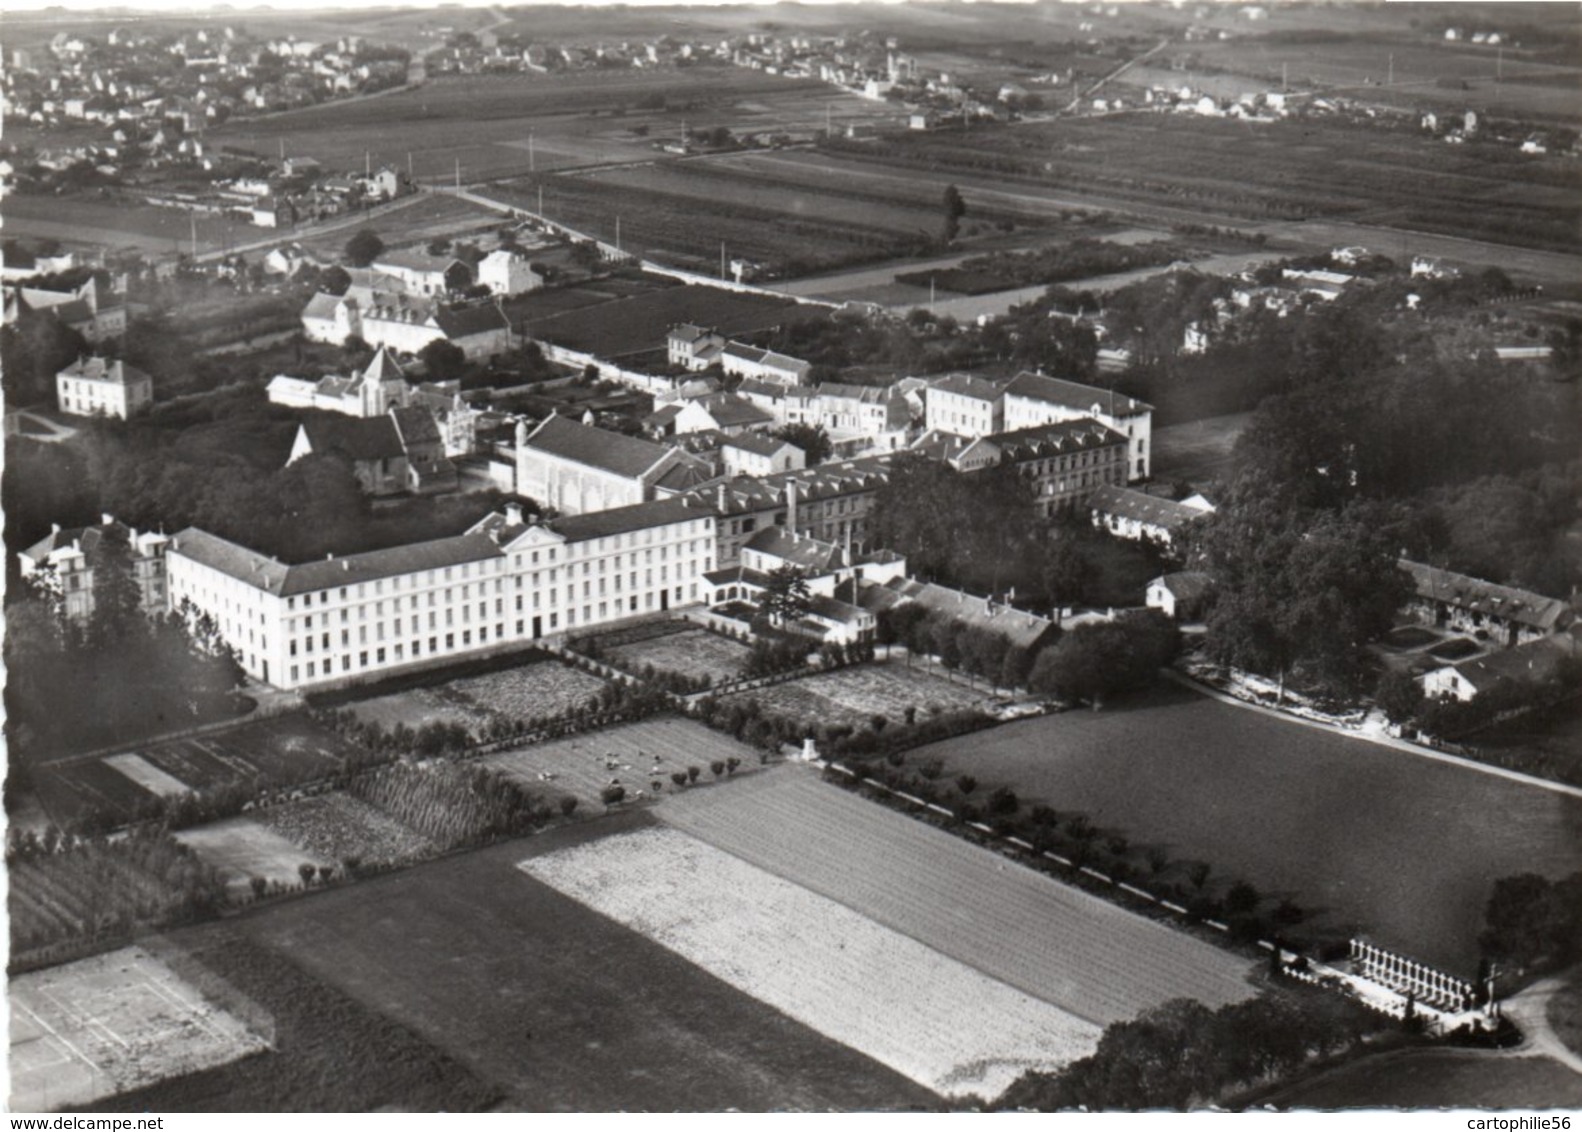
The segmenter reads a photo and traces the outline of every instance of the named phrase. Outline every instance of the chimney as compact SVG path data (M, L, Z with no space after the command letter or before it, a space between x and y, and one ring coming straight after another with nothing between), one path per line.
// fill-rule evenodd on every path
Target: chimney
M721 483L717 489L717 507L723 514L727 507L727 489L725 484Z
M327 552L326 556L326 560L332 562L335 560L335 556L333 552Z
M349 572L350 568L349 560L342 559L343 572Z
M797 504L798 500L797 481L793 478L787 481L786 491L787 513L787 527L794 533L797 529Z
M506 504L505 508L507 523L513 526L523 525L523 513L521 503L512 502Z
M52 522L51 527L51 534L58 534L61 530L61 525L57 522Z
M115 521L113 515L107 512L103 512L101 515L102 524L106 526L112 525Z

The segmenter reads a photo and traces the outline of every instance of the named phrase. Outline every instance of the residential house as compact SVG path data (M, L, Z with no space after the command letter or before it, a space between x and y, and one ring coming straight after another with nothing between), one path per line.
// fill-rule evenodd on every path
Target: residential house
M50 535L19 553L20 576L36 589L60 601L62 614L71 621L85 621L94 610L94 563L106 539L125 543L144 611L161 614L169 609L165 570L165 547L169 540L164 534L137 530L104 513L98 525L65 529L54 523Z
M720 355L726 344L725 338L713 329L707 329L691 324L681 324L671 329L667 336L667 360L670 365L692 371L701 371L721 360Z
M792 357L731 340L725 344L718 358L726 374L778 386L799 386L807 383L812 364Z
M1031 654L1051 642L1058 632L1055 622L1032 613L1016 609L1008 603L935 584L902 577L892 579L881 585L870 585L862 588L859 601L863 606L877 614L904 604L917 604L932 613L949 619L965 627L978 627L1002 637L1008 646Z
M443 340L458 346L472 360L499 355L510 349L513 340L509 320L494 302L480 302L446 306L428 297L376 290L354 284L342 297L320 292L308 302L301 317L305 335L309 340L341 345L354 336L377 348L384 347L404 355L416 355L432 341Z
M490 253L479 262L476 282L487 287L495 295L511 296L538 289L544 285L544 277L531 266L527 258L517 251L501 248Z
M1434 699L1453 699L1468 703L1497 689L1533 689L1560 679L1565 672L1564 663L1578 656L1576 639L1568 633L1534 639L1464 661L1435 668L1420 677L1424 695Z
M1004 389L1004 428L1009 431L1088 416L1126 436L1130 443L1128 480L1132 482L1149 478L1151 462L1151 422L1152 406L1114 391L1025 371L1013 379Z
M751 432L766 432L775 426L775 418L745 398L729 393L720 393L683 402L669 424L675 434L717 430L729 437Z
M806 455L801 448L785 440L752 432L745 432L724 437L718 448L723 473L728 476L763 477L804 468L806 464Z
M63 413L86 416L105 416L127 419L149 407L153 399L153 381L151 376L119 360L111 360L100 357L89 357L80 359L57 373L57 390L58 408Z
M472 268L453 256L435 255L414 249L384 251L372 264L373 269L397 281L402 289L409 294L438 297L461 291L472 285L474 280Z
M1163 575L1150 581L1146 588L1145 603L1148 607L1162 611L1166 616L1178 621L1197 621L1203 616L1212 590L1212 580L1208 574L1192 571L1183 571Z

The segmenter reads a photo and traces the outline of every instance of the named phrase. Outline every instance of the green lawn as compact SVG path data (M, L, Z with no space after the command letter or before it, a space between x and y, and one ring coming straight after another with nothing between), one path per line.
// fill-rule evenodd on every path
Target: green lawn
M1173 861L1208 861L1220 886L1245 877L1265 893L1290 897L1315 914L1312 924L1327 930L1361 930L1379 942L1470 977L1474 973L1483 909L1495 878L1530 870L1558 877L1582 867L1582 800L1224 704L1176 687L1161 687L1098 712L1078 711L1020 722L920 749L908 755L911 765L942 757L947 780L964 771L977 776L983 793L1002 783L1012 783L1025 805L1042 800L1064 815L1083 811L1099 828L1124 832L1136 847L1162 845Z

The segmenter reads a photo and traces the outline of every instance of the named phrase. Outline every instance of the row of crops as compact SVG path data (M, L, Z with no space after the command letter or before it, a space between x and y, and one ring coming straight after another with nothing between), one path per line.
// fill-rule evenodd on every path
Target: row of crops
M550 815L540 800L503 775L484 766L435 761L423 763L395 763L360 774L349 783L348 792L382 810L419 833L444 850L528 832Z

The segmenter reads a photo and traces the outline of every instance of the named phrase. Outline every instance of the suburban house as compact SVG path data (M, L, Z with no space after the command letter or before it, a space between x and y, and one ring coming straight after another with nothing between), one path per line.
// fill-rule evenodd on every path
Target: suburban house
M105 540L125 542L145 612L162 613L168 609L164 555L168 537L161 533L139 531L104 514L99 525L65 529L53 524L50 535L19 553L20 576L34 587L61 600L63 615L74 621L86 620L94 610L94 559Z
M172 538L167 557L172 606L188 600L196 610L209 614L247 673L285 689L345 686L458 659L521 648L526 643L569 630L697 603L701 577L713 567L713 517L706 512L673 499L543 522L527 522L515 504L486 517L460 535L376 551L291 565L192 527Z
M745 398L729 393L718 393L682 402L669 423L673 434L682 434L715 430L729 436L739 435L751 432L766 432L776 426L775 418Z
M1004 426L1006 430L1016 430L1053 422L1089 417L1126 436L1130 444L1128 481L1149 479L1151 462L1151 422L1152 406L1115 391L1024 371L1004 387Z
M5 289L3 321L5 325L14 324L28 311L48 314L92 343L119 338L127 329L128 311L120 296L113 294L102 296L95 278L90 277L77 287L60 290L23 284L7 285Z
M1045 422L1041 421L1009 426L1005 413L1004 390L1000 385L974 375L958 373L946 376L930 385L925 394L925 430L969 438L978 437Z
M1405 611L1422 623L1495 641L1506 647L1537 640L1569 627L1576 617L1565 601L1403 559L1398 564L1410 575L1415 592Z
M477 282L486 287L494 294L510 296L538 289L544 285L544 277L531 266L527 258L517 251L501 248L490 253L478 263Z
M89 357L80 359L57 373L57 393L58 409L63 413L86 416L105 416L126 419L146 409L153 401L153 381L150 375L117 359L112 361L101 357Z
M691 324L681 324L671 329L667 336L667 360L670 365L692 371L700 371L719 361L726 342L725 338L713 329L707 329Z
M1147 585L1145 603L1147 607L1160 610L1167 616L1177 621L1195 621L1201 619L1212 591L1212 580L1208 574L1192 571L1183 571L1164 575L1150 581Z
M656 498L659 487L674 469L708 471L703 461L671 447L589 426L552 414L533 430L524 422L516 427L516 492L566 515L591 513L637 504Z
M723 474L730 476L762 477L803 468L806 464L806 456L802 449L786 440L749 432L725 437L718 448Z
M1562 677L1564 662L1579 656L1576 638L1567 633L1540 638L1458 663L1445 665L1427 672L1420 679L1425 696L1438 699L1452 699L1469 702L1501 687L1516 689L1537 687Z
M1179 503L1122 486L1111 485L1096 490L1088 501L1094 525L1117 537L1135 541L1146 541L1169 548L1188 525L1214 513L1215 507L1199 494Z
M474 282L473 271L467 264L452 256L434 255L415 249L385 251L370 264L374 270L397 282L406 293L417 295L442 297L452 292L464 290Z

